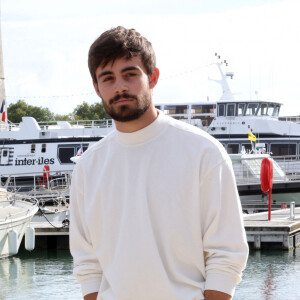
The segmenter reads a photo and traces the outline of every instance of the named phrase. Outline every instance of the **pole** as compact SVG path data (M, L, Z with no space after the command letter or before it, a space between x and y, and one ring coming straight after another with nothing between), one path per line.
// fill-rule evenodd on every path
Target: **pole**
M268 220L271 221L271 211L272 197L272 189L270 189L269 194L268 210Z

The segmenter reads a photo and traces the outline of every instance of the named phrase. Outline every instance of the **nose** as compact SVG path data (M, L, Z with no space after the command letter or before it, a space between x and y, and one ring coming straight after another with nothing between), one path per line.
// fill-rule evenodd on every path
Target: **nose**
M121 94L127 92L128 92L128 87L125 81L121 79L117 79L119 80L116 80L115 85L115 94Z

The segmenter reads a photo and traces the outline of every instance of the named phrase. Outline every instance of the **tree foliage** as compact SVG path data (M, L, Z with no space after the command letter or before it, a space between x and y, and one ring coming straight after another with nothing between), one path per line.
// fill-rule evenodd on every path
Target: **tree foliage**
M101 102L99 102L89 105L86 101L76 107L73 112L65 115L57 114L52 113L48 108L45 108L29 105L23 100L19 100L18 102L10 104L7 109L8 118L11 122L16 123L20 123L23 116L30 116L34 118L39 122L46 121L61 121L84 120L95 120L106 119L111 118L106 112Z
M79 105L74 109L73 114L75 118L75 120L92 120L107 119L111 117L106 113L106 112L102 104L103 103L98 102L90 105L86 102L84 102L80 105Z
M45 121L53 121L54 119L54 114L47 108L45 108L29 105L24 101L23 100L19 100L19 101L13 104L13 103L8 106L7 111L8 118L11 122L15 123L19 123L22 121L22 117L25 116L29 116L35 118L38 122Z

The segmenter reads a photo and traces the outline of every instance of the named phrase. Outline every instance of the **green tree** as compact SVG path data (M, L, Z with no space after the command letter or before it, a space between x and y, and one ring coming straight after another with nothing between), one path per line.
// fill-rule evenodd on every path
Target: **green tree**
M74 120L74 115L73 117L72 113L70 113L66 115L55 114L55 117L54 117L56 121L70 121Z
M87 102L83 102L83 103L79 105L74 109L73 114L76 120L92 120L107 119L111 117L106 113L106 112L102 104L103 103L95 103L91 105L90 106Z
M29 116L35 118L37 122L46 121L53 121L54 119L54 114L47 108L45 108L29 105L23 100L18 100L18 102L10 104L7 109L7 112L8 118L11 122L15 123L19 123L22 121L22 117L25 116Z

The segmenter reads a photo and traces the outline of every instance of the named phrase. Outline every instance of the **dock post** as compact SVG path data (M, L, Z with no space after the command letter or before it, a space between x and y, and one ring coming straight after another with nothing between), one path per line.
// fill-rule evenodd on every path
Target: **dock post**
M259 234L256 234L254 237L254 249L256 250L260 250L261 248L261 238Z
M294 220L295 218L295 202L291 202L290 205L290 220Z

